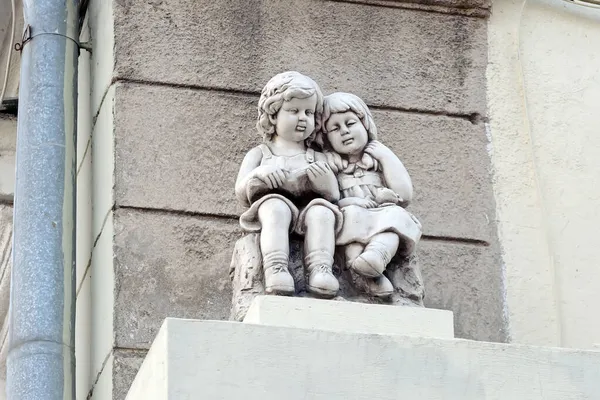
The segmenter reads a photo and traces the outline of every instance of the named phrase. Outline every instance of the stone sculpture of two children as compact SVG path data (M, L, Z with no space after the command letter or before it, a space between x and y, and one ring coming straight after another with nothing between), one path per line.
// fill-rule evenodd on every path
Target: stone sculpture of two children
M400 245L404 255L410 254L421 236L421 225L404 207L411 201L413 193L411 180L405 167L392 151L377 140L377 130L369 109L361 99L349 93L335 93L324 97L318 85L310 78L297 72L290 71L276 75L264 87L259 101L257 127L265 142L247 152L240 169L235 188L236 196L248 208L240 218L241 227L248 232L259 232L265 292L271 294L292 295L296 291L294 280L288 269L290 232L294 232L304 237L304 264L307 290L317 296L329 298L337 295L340 285L333 271L335 247L343 248L346 266L368 283L363 287L368 295L384 298L392 294L395 288L383 272Z

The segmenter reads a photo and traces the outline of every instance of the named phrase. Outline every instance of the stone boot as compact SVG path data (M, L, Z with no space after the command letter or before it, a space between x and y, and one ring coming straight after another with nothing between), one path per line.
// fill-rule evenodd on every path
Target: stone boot
M392 295L394 291L394 287L390 281L385 275L381 275L380 277L367 279L367 292L371 295L375 297L384 298L388 297Z
M336 296L339 289L339 283L333 274L331 266L325 265L319 265L310 269L308 279L307 290L312 293L321 297L332 298Z
M361 275L368 277L375 278L381 276L387 265L391 260L393 256L384 244L377 242L370 242L365 248L364 252L355 259L349 267Z
M288 269L288 254L281 252L273 252L263 257L263 266L265 281L265 292L268 294L289 295L293 295L295 292L294 280Z
M333 256L327 252L323 251L313 251L304 258L306 269L308 273L307 286L308 291L320 297L329 298L334 298L339 290L339 283L337 279L333 274L332 268L333 260Z
M293 278L289 272L287 266L280 265L276 265L265 269L265 290L267 294L289 295L293 295L295 291L294 281Z

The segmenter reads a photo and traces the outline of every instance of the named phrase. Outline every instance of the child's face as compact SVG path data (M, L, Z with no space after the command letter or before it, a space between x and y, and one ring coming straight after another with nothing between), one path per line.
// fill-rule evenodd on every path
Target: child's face
M351 111L346 111L348 112L332 114L325 125L329 142L333 148L337 153L347 155L358 154L362 152L368 142L368 136L367 132L359 118Z
M289 101L285 101L276 116L276 122L275 126L276 134L286 141L300 142L303 141L311 135L315 127L315 112L317 101L316 94L303 99L293 98Z

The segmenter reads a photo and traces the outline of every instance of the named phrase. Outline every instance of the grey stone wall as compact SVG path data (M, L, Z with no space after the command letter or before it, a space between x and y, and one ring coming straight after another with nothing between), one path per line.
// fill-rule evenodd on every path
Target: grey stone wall
M113 397L123 398L164 317L227 319L230 305L229 261L235 240L241 235L236 219L241 211L233 196L234 179L244 154L260 141L254 129L255 108L262 85L275 73L291 68L308 74L321 84L324 91L349 90L364 98L374 111L383 142L392 147L405 163L414 181L416 199L410 208L423 222L425 236L419 250L426 287L426 306L454 310L457 336L480 340L507 341L507 329L503 317L502 276L484 123L486 115L485 74L487 55L486 18L489 2L442 0L433 2L285 0L118 0L114 1L114 134L115 156L114 197L114 290Z

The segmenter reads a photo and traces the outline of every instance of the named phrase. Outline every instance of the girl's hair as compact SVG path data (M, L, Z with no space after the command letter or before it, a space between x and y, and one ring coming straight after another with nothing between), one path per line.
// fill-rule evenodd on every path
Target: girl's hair
M377 128L375 124L371 113L368 107L361 98L351 93L336 92L325 97L321 123L320 122L321 129L316 135L315 142L325 149L330 149L330 145L327 139L327 135L326 124L332 114L343 113L350 111L357 115L367 132L369 141L377 140Z
M316 94L317 100L315 112L315 129L306 140L306 144L310 145L314 139L316 134L321 128L320 123L323 110L323 95L318 85L310 78L298 72L292 71L288 71L279 74L270 79L263 89L258 104L258 118L256 126L265 141L269 141L275 133L276 116L282 106L284 101L289 101L294 98L303 99Z

